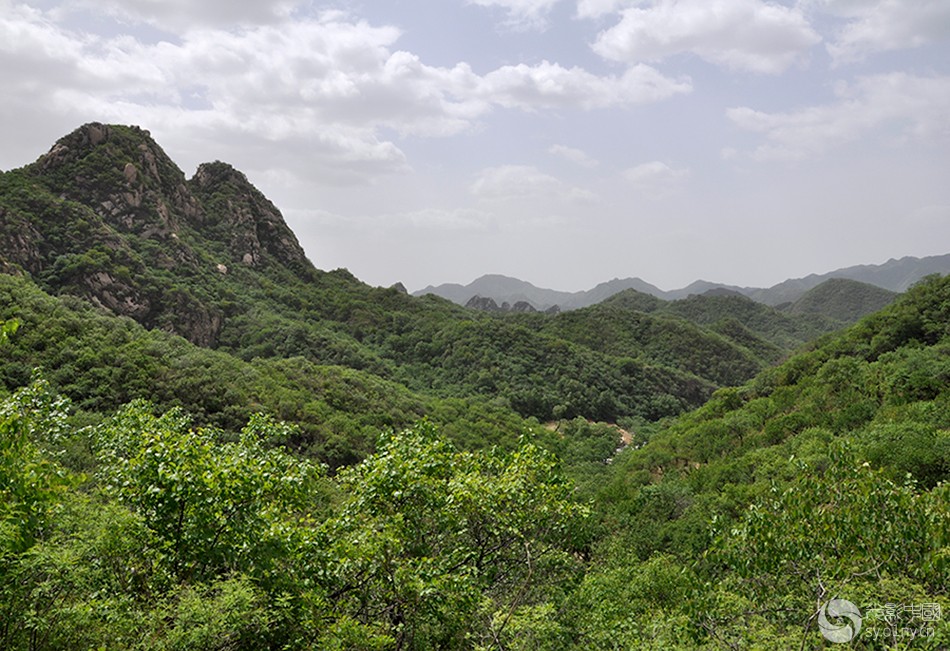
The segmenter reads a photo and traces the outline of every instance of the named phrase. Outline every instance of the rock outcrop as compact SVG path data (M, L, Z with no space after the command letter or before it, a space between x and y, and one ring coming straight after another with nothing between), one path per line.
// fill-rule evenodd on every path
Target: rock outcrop
M260 267L274 261L300 273L305 273L312 268L301 246L278 209L255 187L247 179L245 175L227 164L219 162L201 164L189 184L194 193L207 208L205 213L208 227L221 239L226 241L232 261L251 267Z
M491 312L506 313L510 312L519 313L526 313L537 312L536 308L526 301L517 301L513 305L507 302L498 305L493 298L475 295L464 306L468 308Z
M37 173L62 198L78 202L92 209L113 227L140 237L179 240L182 221L201 222L201 208L187 188L184 175L146 131L136 127L115 126L92 123L83 126L58 141L34 166ZM194 254L179 245L178 263L196 264Z
M0 271L31 274L48 292L80 295L101 308L132 318L147 326L175 332L198 344L211 347L217 343L226 310L235 310L229 283L240 266L251 268L278 283L290 273L306 280L317 273L279 211L242 173L222 162L202 164L190 181L147 132L139 127L88 123L60 139L33 164L4 174L5 187L12 189L0 202Z

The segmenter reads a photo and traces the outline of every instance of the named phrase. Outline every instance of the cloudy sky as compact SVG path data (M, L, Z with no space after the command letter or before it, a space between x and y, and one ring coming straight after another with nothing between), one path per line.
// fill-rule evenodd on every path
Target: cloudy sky
M278 205L319 269L345 267L374 286L402 281L410 290L444 282L468 282L485 272L512 275L545 287L575 291L615 277L639 276L667 290L700 279L763 287L790 277L909 255L950 253L950 0L204 0L0 0L0 170L31 163L59 137L90 120L146 127L189 177L204 160L230 161Z

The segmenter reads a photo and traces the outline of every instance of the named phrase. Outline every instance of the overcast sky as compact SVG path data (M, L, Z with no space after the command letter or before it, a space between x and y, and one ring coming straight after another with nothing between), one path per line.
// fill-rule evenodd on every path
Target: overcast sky
M281 0L0 0L0 169L19 167L45 153L56 139L89 120L146 127L190 178L201 161L224 160L241 170L280 208L317 268L345 267L371 285L403 283L411 290L444 282L468 282L485 273L501 273L560 290L580 290L615 277L638 276L667 290L701 279L756 287L844 266L950 252L950 0L373 0L332 2Z

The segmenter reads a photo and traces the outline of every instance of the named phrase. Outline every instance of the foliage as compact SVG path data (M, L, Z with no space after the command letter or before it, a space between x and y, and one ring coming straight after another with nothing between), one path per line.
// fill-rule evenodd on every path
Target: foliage
M19 328L20 322L16 320L12 320L10 321L0 321L0 345L6 344L9 339L17 330Z
M585 545L587 508L576 503L554 457L526 440L513 452L460 452L429 423L383 437L377 453L330 480L313 464L273 446L293 436L286 425L255 415L236 439L207 428L194 428L180 409L156 415L149 404L135 401L92 428L72 429L41 382L7 400L3 408L3 517L0 529L0 645L9 649L106 648L126 649L339 648L470 648L514 643L529 634L548 638L558 631L537 618L556 611L581 568L576 555ZM80 437L91 438L98 460L92 483L73 476L32 442L48 441L47 453L56 457L55 445Z
M223 442L218 432L193 428L180 410L173 410L155 418L147 404L136 402L122 409L116 416L97 427L94 436L100 460L99 480L106 495L112 496L142 518L155 537L174 577L181 581L204 581L240 571L268 583L283 569L275 563L292 525L288 518L313 505L307 504L318 469L308 462L295 459L278 450L265 447L266 441L287 439L287 428L261 415L254 415L236 442Z
M866 315L878 311L893 302L898 297L895 293L869 284L842 278L832 278L809 290L786 309L790 314L820 314L843 322L852 323Z
M554 458L529 443L510 455L457 452L425 423L385 439L376 454L340 476L349 496L339 515L324 525L333 562L335 606L374 635L381 632L393 638L397 648L468 648L472 644L498 645L512 636L509 624L559 599L550 589L569 578L576 564L568 553L580 543L578 527L587 510L570 499L570 485L559 476Z
M55 299L41 292L24 278L0 276L0 317L16 318L25 325L4 348L0 364L0 379L11 389L29 382L35 368L42 368L46 379L85 412L108 413L135 399L146 399L163 411L180 406L201 426L209 425L236 433L256 410L299 426L290 436L294 447L335 467L353 463L370 453L380 430L405 427L427 413L464 445L476 445L484 439L511 448L524 422L502 406L486 399L438 398L417 394L398 384L363 371L336 366L324 366L304 358L239 360L220 351L205 350L169 333L146 330L131 320L106 316L70 297Z

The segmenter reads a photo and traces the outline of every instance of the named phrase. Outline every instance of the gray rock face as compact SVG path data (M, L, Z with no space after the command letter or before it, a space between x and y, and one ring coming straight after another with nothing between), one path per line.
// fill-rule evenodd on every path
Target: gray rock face
M481 310L482 311L497 312L501 309L496 302L492 298L475 295L465 304L466 308Z
M135 127L121 127L92 123L83 126L58 141L36 164L44 177L51 179L61 190L63 199L76 201L92 208L110 225L141 237L168 240L178 239L183 221L200 221L201 208L186 186L184 175L146 131ZM181 264L196 264L198 259L183 249L175 256Z
M190 181L146 131L137 127L89 123L58 140L47 153L31 165L16 171L21 193L30 203L19 214L17 204L0 205L0 269L8 273L26 273L42 279L51 292L63 291L84 297L102 308L133 318L146 326L173 331L200 345L215 345L222 325L221 309L209 300L214 286L231 278L239 265L309 278L316 273L279 210L236 169L220 161L201 165Z
M517 301L513 305L506 301L499 306L493 298L475 295L466 303L465 307L483 311L505 313L510 312L523 313L538 312L531 304L526 301Z
M209 226L217 232L219 238L227 241L233 260L246 266L257 267L266 264L269 259L304 273L310 266L302 247L276 207L248 181L244 174L224 162L202 163L190 183L194 193L204 201Z

